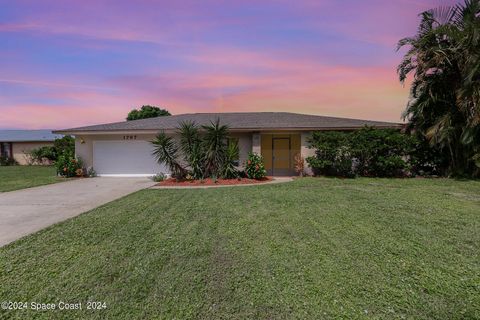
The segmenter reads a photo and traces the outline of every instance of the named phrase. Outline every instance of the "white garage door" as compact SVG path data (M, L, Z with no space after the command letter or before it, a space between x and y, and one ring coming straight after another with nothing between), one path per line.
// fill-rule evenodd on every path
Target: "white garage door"
M93 141L93 167L97 174L103 176L150 176L161 172L168 173L167 169L157 163L152 155L152 146L149 141Z

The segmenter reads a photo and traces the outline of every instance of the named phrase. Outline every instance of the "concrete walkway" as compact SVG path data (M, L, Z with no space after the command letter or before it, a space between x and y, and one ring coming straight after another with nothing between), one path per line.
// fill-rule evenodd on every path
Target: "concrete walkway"
M15 191L0 193L0 247L24 236L42 229L53 224L67 219L139 190L153 186L155 183L147 178L101 178L81 179Z
M154 186L149 189L195 189L218 188L240 187L253 186L261 186L265 185L282 183L294 181L292 177L276 177L271 181L260 183L241 184L231 185L212 185L204 186L200 185L188 186Z

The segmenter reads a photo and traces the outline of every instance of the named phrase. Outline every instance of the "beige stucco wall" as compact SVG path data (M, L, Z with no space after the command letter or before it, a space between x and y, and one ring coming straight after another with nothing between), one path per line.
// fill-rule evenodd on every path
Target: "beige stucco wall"
M93 141L104 140L117 141L123 141L124 134L110 135L75 135L75 148L76 156L82 159L85 167L95 167L93 163ZM232 137L239 139L239 163L241 168L247 159L249 153L252 149L252 139L250 133L233 133ZM136 134L136 140L141 140L150 141L154 139L156 135L150 134Z
M85 167L93 166L93 140L123 140L124 134L119 134L117 135L77 135L75 138L75 145L76 155L84 161ZM232 137L239 138L240 168L242 169L250 151L261 153L260 135L257 133L232 133ZM309 132L301 132L301 154L306 160L306 158L315 154L314 150L308 148L308 139L311 133ZM137 134L137 140L141 140L150 141L154 139L156 135ZM305 162L305 170L307 174L312 174L311 168Z
M315 154L315 150L313 149L308 148L309 146L308 140L311 135L311 132L302 132L301 135L301 154L304 159L308 157L316 155ZM311 168L306 161L304 161L304 165L305 173L308 175L313 175L313 172Z
M239 146L239 168L243 168L246 161L248 157L248 153L252 151L252 137L251 133L235 133L231 135L233 136L232 137L240 139L238 140Z
M13 158L21 165L25 165L29 164L29 157L27 153L34 149L45 146L53 146L53 142L13 142L12 144L12 148Z

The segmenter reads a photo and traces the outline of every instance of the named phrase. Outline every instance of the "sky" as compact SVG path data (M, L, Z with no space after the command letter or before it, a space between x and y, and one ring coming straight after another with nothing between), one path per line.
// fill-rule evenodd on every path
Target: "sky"
M431 8L456 3L452 0L238 0L215 1L211 0L140 0L134 1L70 0L0 0L0 129L56 129L110 122L123 121L130 110L148 104L168 109L171 113L281 111L398 122L408 100L408 84L402 85L398 80L396 68L403 54L395 50L398 39L415 34L419 20L418 14Z

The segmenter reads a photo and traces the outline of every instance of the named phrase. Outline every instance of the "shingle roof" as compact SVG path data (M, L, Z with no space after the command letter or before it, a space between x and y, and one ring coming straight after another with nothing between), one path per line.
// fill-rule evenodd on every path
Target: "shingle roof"
M120 131L143 130L175 130L182 121L193 121L200 125L207 124L219 117L221 123L229 126L231 130L249 130L290 129L318 130L325 129L351 129L360 128L366 125L370 126L379 127L400 128L401 124L397 123L352 119L302 114L283 112L247 112L243 113L204 113L184 114L120 122L73 128L55 131L55 132L66 133L94 131Z
M0 130L0 142L26 142L33 141L38 142L43 141L48 142L53 141L57 138L61 138L63 136L60 134L53 134L51 130Z

